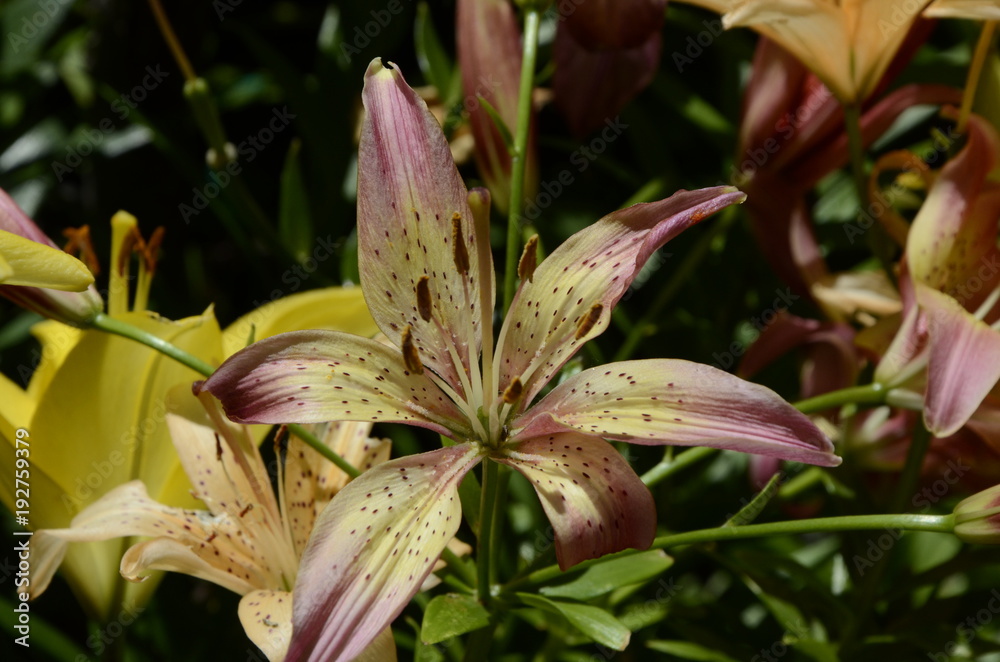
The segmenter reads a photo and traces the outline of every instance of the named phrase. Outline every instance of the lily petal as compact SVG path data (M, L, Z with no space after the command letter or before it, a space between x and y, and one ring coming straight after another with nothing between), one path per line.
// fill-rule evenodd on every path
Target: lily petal
M466 431L465 419L452 402L426 374L416 374L405 369L403 358L399 352L376 341L332 331L299 331L281 334L253 344L229 358L199 388L212 394L221 400L228 416L234 421L248 423L314 423L335 420L357 420L404 423L425 427L446 435Z
M340 491L350 480L348 475L305 443L293 435L289 440L284 469L284 481L289 521L297 553L300 557L307 543L317 518L336 493ZM350 464L362 471L366 471L379 464L386 462L390 457L391 443L388 439L370 439L371 424L356 422L330 422L315 426L311 431L322 441Z
M465 187L459 175L443 132L419 96L407 85L398 68L375 59L367 68L363 96L366 112L359 148L358 197L359 267L364 293L373 317L385 335L399 347L404 329L409 325L422 362L447 381L460 395L466 395L458 375L469 374L471 362L477 360L481 344L482 316L490 317L492 311L480 311L480 285L495 290L489 263L490 283L479 283L479 260L491 260L488 249L480 250ZM427 278L429 316L418 310L418 281ZM454 252L455 240L464 241L468 268L459 269ZM461 234L454 232L453 221L457 216ZM457 362L449 349L455 348Z
M769 389L705 365L680 360L650 359L613 363L586 370L560 384L513 425L515 442L572 428L592 436L651 445L707 446L752 453L825 466L837 466L840 462L829 439L803 415Z
M626 291L652 253L683 230L721 209L744 200L745 195L730 186L692 191L683 191L656 203L638 204L610 214L569 238L538 266L532 279L521 283L502 328L498 345L501 390L518 377L523 386L522 407L526 406L557 371L588 340L600 334L608 325L612 309Z
M970 115L968 125L968 139L961 152L944 166L910 227L906 248L907 265L914 280L944 291L952 291L968 282L982 266L981 261L995 247L997 217L1000 212L1000 196L986 196L987 208L974 213L977 201L986 179L1000 157L1000 137L986 121L975 115Z
M474 444L463 444L393 460L367 471L347 485L324 510L303 555L295 589L293 638L288 657L289 661L308 659L341 662L354 659L400 612L432 570L439 555L458 530L461 520L461 508L456 489L464 476L482 457Z
M292 594L286 591L266 590L257 590L243 596L239 604L238 612L240 620L248 637L267 657L270 662L280 662L285 659L292 632Z
M647 549L656 535L656 511L652 496L631 467L612 446L602 439L576 433L564 432L528 440L511 446L506 456L496 460L516 469L531 481L554 530L557 557L560 567L564 570L582 561L629 548Z
M967 422L1000 378L1000 333L971 315L951 297L926 287L918 286L918 300L922 308L927 312L930 350L924 412L925 423L935 436L944 437L954 433Z
M93 275L80 260L60 250L0 229L0 257L3 261L3 266L0 270L0 285L38 287L70 292L83 292L95 281Z

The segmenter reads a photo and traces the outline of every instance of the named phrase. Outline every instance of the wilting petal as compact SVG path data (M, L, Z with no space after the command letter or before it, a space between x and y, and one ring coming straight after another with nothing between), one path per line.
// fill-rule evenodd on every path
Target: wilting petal
M473 100L481 97L493 106L500 118L512 133L516 130L518 96L522 57L520 43L520 32L512 4L507 0L460 0L457 4L456 46L466 99ZM478 172L489 188L494 205L502 214L507 212L510 194L511 158L502 133L482 103L466 103L469 116L469 124L475 140L475 154ZM527 147L524 198L533 201L537 184L537 160L532 126Z
M607 123L613 133L611 137L617 137L623 129L619 125L617 116L633 97L650 84L660 64L661 35L658 30L650 34L643 43L633 48L591 51L582 46L561 27L557 32L553 48L556 67L553 82L555 100L573 135L582 136Z
M358 197L359 266L365 297L374 318L385 335L399 346L404 328L409 324L421 361L464 395L458 376L478 357L481 343L481 316L490 319L492 311L480 311L480 285L494 291L492 264L488 269L490 283L479 283L479 259L490 259L488 250L480 252L465 187L457 171L446 140L437 122L394 65L385 66L376 58L367 68L363 96L366 112L359 148ZM453 218L458 215L469 268L463 273L457 268L454 250ZM424 277L428 278L430 319L426 321L417 306L417 284ZM448 348L454 347L459 359L455 362Z
M305 547L317 518L336 493L340 491L350 480L348 475L314 449L294 435L290 435L284 469L284 481L289 524L298 556ZM361 471L366 471L389 460L391 443L388 439L370 439L371 423L349 422L330 422L313 426L312 432L325 444L350 464Z
M683 191L657 203L639 204L610 214L566 240L536 269L533 280L522 282L503 325L498 346L501 392L515 378L520 378L525 389L521 402L526 406L557 371L586 341L598 335L607 327L612 308L618 302L652 253L683 230L726 206L743 201L744 195L731 186L692 191Z
M907 264L914 280L943 291L951 291L965 284L981 265L982 258L995 247L998 215L1000 211L1000 196L991 199L991 208L975 214L971 213L987 176L997 163L1000 141L995 131L981 118L972 114L968 124L968 139L962 151L944 166L911 226L906 246Z
M496 459L518 470L533 484L555 533L556 553L560 567L564 570L582 561L629 548L648 549L656 533L656 511L652 496L631 467L612 446L602 439L575 433L563 432L509 445L506 457Z
M270 662L280 662L285 659L292 632L292 592L269 590L257 590L243 596L239 605L238 612L240 620L248 637L267 657Z
M348 484L322 513L303 556L295 589L293 641L287 658L291 661L307 659L336 662L352 660L394 619L418 589L461 524L461 508L456 489L466 473L481 459L477 446L464 444L393 460L369 470Z
M937 436L949 436L965 424L1000 378L1000 332L976 319L949 296L925 287L918 287L918 298L921 306L927 312L930 350L924 416L928 428Z
M201 387L221 400L228 416L234 421L250 423L314 423L335 420L357 420L406 423L429 428L442 434L452 434L465 428L464 419L450 399L437 387L427 374L416 374L406 370L401 353L376 341L332 331L300 331L281 334L254 344L234 355L219 367Z
M708 366L679 360L651 359L607 364L578 373L558 386L514 424L514 441L555 433L568 428L603 438L655 445L708 446L764 455L825 466L837 466L841 459L833 454L833 444L809 420L771 390Z

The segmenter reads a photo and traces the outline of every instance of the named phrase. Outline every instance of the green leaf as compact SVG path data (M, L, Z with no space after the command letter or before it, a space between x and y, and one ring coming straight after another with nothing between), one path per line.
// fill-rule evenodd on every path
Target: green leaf
M525 604L548 612L562 615L572 625L582 633L599 643L615 650L624 650L629 643L631 632L611 614L601 608L589 605L551 600L537 595L518 593L517 598Z
M497 110L488 100L481 96L476 98L488 114L500 133L505 145L508 155L512 155L514 151L514 140L509 128Z
M417 8L417 14L414 26L414 37L418 64L426 79L437 88L439 95L447 107L457 102L461 93L460 80L438 37L430 16L430 11L427 2L420 2Z
M485 608L473 597L459 594L448 594L435 597L430 601L425 611L421 631L421 640L426 644L435 644L453 637L486 627L489 623L489 615Z
M585 601L601 596L619 587L646 582L667 570L673 563L673 559L660 550L651 550L643 553L622 558L613 558L590 567L569 581L556 585L543 586L540 591L544 596ZM671 595L674 590L670 587Z
M310 257L311 245L314 238L313 227L307 195L302 177L299 155L302 142L297 138L292 140L286 158L281 178L279 221L279 234L287 249L301 264Z
M783 474L779 472L773 475L767 483L757 495L734 515L727 520L723 526L728 527L742 526L752 523L760 514L763 511L767 504L778 492Z
M701 662L737 662L734 658L691 642L679 641L656 640L646 643L649 648L656 651L669 654L683 659Z

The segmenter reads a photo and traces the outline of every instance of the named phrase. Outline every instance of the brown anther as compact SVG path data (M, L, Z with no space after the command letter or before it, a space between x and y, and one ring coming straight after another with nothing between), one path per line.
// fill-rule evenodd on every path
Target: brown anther
M68 253L78 256L86 265L93 275L98 275L100 271L100 265L95 251L92 242L88 225L84 225L77 228L65 228L62 235L67 238L67 242L63 250Z
M118 264L115 265L118 274L123 275L126 273L126 268L133 252L141 251L145 243L140 234L137 228L133 225L123 239L121 248L118 257Z
M405 366L411 372L420 375L424 370L421 362L419 358L418 352L413 340L411 326L407 325L403 331L401 342L401 346Z
M214 433L214 436L216 444L216 451L217 461L221 461L223 452L222 449L221 441L220 437L218 433Z
M283 424L278 427L278 428L275 434L273 442L273 446L276 453L279 453L283 442L288 435L288 430L287 425Z
M452 218L452 239L454 260L458 271L462 274L466 274L469 270L470 266L468 251L464 241L461 222L461 215L456 212Z
M239 516L241 518L245 516L249 511L253 509L253 503L249 504L240 511Z
M518 276L523 283L526 279L529 283L533 281L533 275L537 265L537 258L538 234L531 237L526 244L522 253L518 266Z
M508 404L514 404L519 400L523 392L523 386L519 377L515 377L506 388L502 396L503 401Z
M595 302L580 320L578 326L575 337L578 340L586 336L598 321L603 310L603 304Z
M426 322L431 321L432 307L432 300L429 288L429 276L423 274L418 281L416 287L417 309L421 318Z
M164 226L159 226L154 231L143 250L143 257L145 261L148 274L150 278L155 274L159 250L162 243L165 232Z

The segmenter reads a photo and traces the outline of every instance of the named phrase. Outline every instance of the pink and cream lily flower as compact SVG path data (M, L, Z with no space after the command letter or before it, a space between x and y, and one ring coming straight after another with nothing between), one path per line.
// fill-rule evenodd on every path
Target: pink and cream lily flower
M535 240L529 242L520 266L521 283L494 348L492 324L495 289L488 231L488 194L476 189L469 195L455 167L440 128L394 66L374 60L368 68L363 98L367 112L360 145L358 188L359 247L362 287L374 318L396 348L340 332L292 332L256 343L230 358L202 386L220 399L232 420L251 422L358 420L406 423L454 438L456 445L383 463L351 482L322 514L304 555L295 591L294 635L288 659L351 660L392 621L414 594L461 523L458 483L482 459L504 463L528 477L554 527L557 558L562 568L629 547L647 548L655 535L656 519L652 496L607 439L644 444L709 445L829 466L839 464L829 440L806 418L771 391L710 367L678 360L627 361L592 368L571 376L535 403L536 397L578 349L608 326L611 311L650 255L676 234L719 209L743 200L743 194L730 187L679 192L671 198L614 212L568 239L535 269Z

